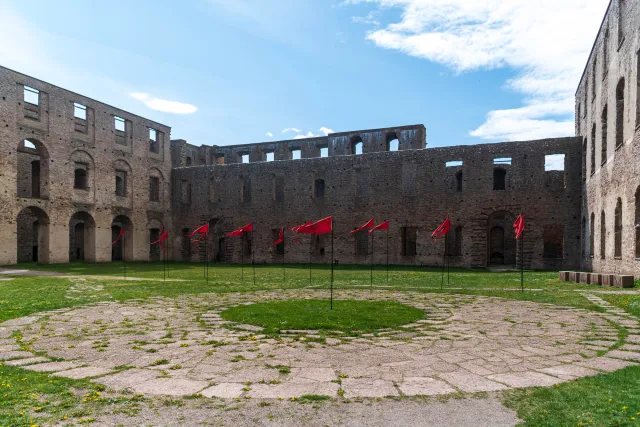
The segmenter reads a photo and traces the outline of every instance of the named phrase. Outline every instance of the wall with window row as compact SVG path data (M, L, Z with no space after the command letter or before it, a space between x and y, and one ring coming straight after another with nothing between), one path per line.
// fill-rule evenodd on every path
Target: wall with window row
M130 220L131 249L127 255L128 259L149 260L149 224L171 225L169 184L171 175L170 128L31 77L0 67L0 237L0 265L15 263L19 257L29 259L37 249L40 262L65 262L79 253L70 236L79 222L91 223L92 243L95 238L95 247L91 249L91 261L112 261L112 225L115 217L124 216ZM159 178L156 201L150 201L150 177ZM27 242L38 226L42 231L39 244ZM118 191L117 177L122 177L121 187Z
M640 275L640 206L638 201L640 185L640 57L637 53L640 49L640 2L628 0L611 0L596 39L575 97L576 109L576 134L583 138L583 173L584 179L582 216L581 221L584 244L582 248L582 267L586 270L609 273L622 273Z
M242 239L223 239L224 234L254 220L255 232L249 244L257 262L274 262L282 258L272 243L279 228L292 226L332 215L335 229L335 258L342 263L361 263L369 260L362 237L354 237L348 233L374 216L377 222L390 219L390 231L376 234L375 247L375 263L384 263L388 237L389 261L396 264L435 265L442 262L445 240L432 241L430 234L447 217L451 218L452 230L448 244L452 265L483 266L490 264L513 265L519 257L513 235L513 219L523 211L528 219L524 248L525 265L534 268L575 268L580 264L581 148L581 138L562 138L534 141L381 152L279 161L174 168L172 180L175 230L191 230L208 221L211 227L208 252L211 259L240 262ZM294 232L286 232L285 261L326 263L330 261L330 237L301 236L296 244ZM172 240L172 256L177 259L201 259L205 253L203 244L193 246L176 231ZM545 155L564 154L563 171L545 171Z

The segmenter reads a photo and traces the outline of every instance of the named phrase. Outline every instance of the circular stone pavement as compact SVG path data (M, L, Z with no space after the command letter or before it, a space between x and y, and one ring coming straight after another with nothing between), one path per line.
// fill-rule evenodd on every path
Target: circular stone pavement
M434 395L461 392L497 391L515 387L548 386L564 381L622 368L640 360L640 346L631 344L598 357L598 351L607 352L618 340L617 321L638 331L638 321L617 315L537 303L488 297L381 291L336 291L334 304L339 305L340 299L393 300L425 310L424 320L371 334L348 336L337 333L328 337L315 331L286 331L277 339L262 335L259 327L225 321L220 316L221 311L232 306L268 300L327 298L327 291L291 290L201 295L101 303L43 313L0 324L0 359L16 359L5 363L69 378L89 378L116 390L130 390L137 393L181 396L199 393L208 397L290 398L308 394L351 397L376 397L406 395ZM21 331L23 342L33 349L64 360L56 363L11 346L9 336L16 330Z

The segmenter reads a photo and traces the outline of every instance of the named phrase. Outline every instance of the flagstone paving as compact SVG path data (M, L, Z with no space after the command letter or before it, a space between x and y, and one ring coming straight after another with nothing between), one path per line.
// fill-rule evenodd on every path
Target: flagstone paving
M325 290L302 290L217 294L100 303L42 313L0 324L0 357L9 364L68 378L90 378L113 389L153 395L187 396L199 393L207 397L229 398L248 397L265 399L294 397L310 394L349 398L448 394L458 392L500 391L515 387L548 386L577 378L615 370L640 362L640 327L638 319L591 294L584 295L605 309L604 313L537 303L479 296L360 290L336 291L334 304L339 305L341 299L394 300L425 310L426 319L394 329L383 329L376 333L352 334L335 331L329 335L313 330L286 330L280 337L266 336L254 325L243 325L223 320L220 313L226 308L260 301L327 297ZM629 334L624 343L619 338L620 328L626 328ZM16 331L22 337L19 343L10 338Z

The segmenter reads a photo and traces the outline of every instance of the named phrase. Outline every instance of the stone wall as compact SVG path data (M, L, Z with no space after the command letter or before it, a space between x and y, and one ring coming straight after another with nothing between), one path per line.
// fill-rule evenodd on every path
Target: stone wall
M24 215L18 224L19 213L28 208L42 216L47 224L41 231L38 253L40 262L68 262L70 253L78 254L77 245L70 247L74 213L83 212L89 215L93 230L83 234L92 238L85 238L83 243L93 246L84 252L91 254L92 260L105 262L111 260L111 224L116 215L125 215L132 220L130 259L148 260L150 251L149 244L150 223L154 220L169 228L171 227L169 180L171 175L170 128L22 74L0 67L0 191L0 265L27 259L32 251L32 216ZM41 164L41 194L31 194L31 161L39 157ZM115 170L127 171L127 197L116 197L115 192ZM149 202L149 176L162 176L160 202ZM87 172L87 188L74 188L74 172L77 167ZM157 129L160 137L158 153L149 151L149 128ZM24 86L36 89L35 102L25 102ZM125 131L116 130L114 121L116 116L124 119ZM84 106L83 118L75 117L74 102ZM25 139L36 148L27 148L24 144Z
M613 0L610 4L596 39L576 94L576 134L582 136L584 151L583 164L584 176L582 218L585 237L584 242L582 268L605 273L623 273L640 275L640 135L638 131L640 124L640 103L638 77L639 55L640 2ZM616 226L616 205L621 204L621 219ZM616 250L616 227L618 233L619 250ZM603 228L601 221L603 212L605 220ZM593 239L593 251L588 243ZM591 225L592 214L595 221Z
M372 136L363 141L384 141L389 133L413 130L414 139L400 137L400 151L388 152L383 144L372 145L360 155L344 154L344 144L332 144L327 158L308 157L296 160L252 161L246 164L232 164L177 168L173 170L173 188L190 189L190 197L174 191L173 199L175 227L193 229L206 221L216 227L209 237L209 253L211 257L240 262L241 239L222 239L223 234L254 220L255 228L252 245L256 262L272 262L280 259L272 244L274 230L282 226L287 227L333 215L335 223L334 257L341 263L366 263L369 257L357 254L355 238L348 233L374 216L378 222L389 219L389 261L394 264L433 265L442 262L444 240L432 241L430 234L445 217L451 217L452 229L462 226L460 255L452 257L452 265L480 267L489 264L492 253L511 266L517 261L512 224L518 213L525 212L527 219L524 253L526 265L535 268L575 268L580 264L581 142L580 138L570 138L426 149L422 127L358 131ZM294 245L294 233L288 231L285 258L289 262L309 262L326 263L330 261L330 238L326 236L318 242L305 235ZM543 230L550 224L564 231L562 252L557 259L544 258ZM285 141L270 145L223 147L227 153L242 152L257 153L267 148L290 147L298 141ZM565 171L545 171L545 155L565 154ZM376 235L375 262L384 263L387 233L382 231ZM171 251L176 259L184 253L185 242L175 232ZM494 190L494 169L506 172L504 190ZM401 237L415 234L415 255L405 255L406 244ZM504 237L500 248L490 247L490 232L495 226L494 235L502 230ZM205 248L191 247L191 260L201 258ZM510 158L510 163L494 164L495 159ZM462 188L459 192L458 176L462 172ZM339 140L328 135L328 142Z

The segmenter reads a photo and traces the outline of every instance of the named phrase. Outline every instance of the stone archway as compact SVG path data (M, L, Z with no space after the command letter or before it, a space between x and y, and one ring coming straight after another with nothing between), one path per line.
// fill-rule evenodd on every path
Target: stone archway
M49 195L48 176L49 178L49 157L47 149L41 141L32 138L28 138L20 142L17 148L17 186L16 193L17 197L22 198L46 199Z
M84 211L78 211L70 218L69 225L69 261L79 261L96 262L95 237L95 222L92 216L88 213Z
M162 261L163 252L162 247L158 244L151 245L151 243L156 242L160 237L161 233L164 228L163 223L158 219L151 219L148 224L147 227L149 234L149 261ZM166 244L166 242L162 244Z
M112 233L112 242L118 241L111 245L112 261L118 261L122 260L131 261L134 259L133 254L133 225L131 220L125 215L118 215L113 219L111 227ZM124 228L124 235L117 239Z
M44 264L49 263L50 256L49 245L49 218L46 212L38 207L29 206L21 210L16 219L17 231L17 262L36 262Z
M498 211L489 216L487 227L487 265L515 265L516 261L516 242L514 233L510 232L515 218L514 214L504 211Z

